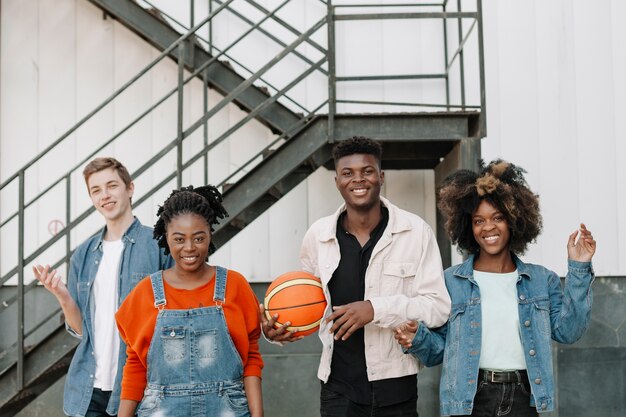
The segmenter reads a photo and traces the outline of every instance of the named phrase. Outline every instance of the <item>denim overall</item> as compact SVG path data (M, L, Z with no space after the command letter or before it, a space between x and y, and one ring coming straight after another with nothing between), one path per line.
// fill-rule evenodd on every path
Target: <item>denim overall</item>
M225 301L225 292L227 277L227 270L218 266L216 272L214 298L216 306L196 308L187 310L165 310L166 301L161 271L151 274L151 279L155 302L155 307L159 309L154 333L148 353L147 384L143 399L137 410L137 416L198 417L243 417L250 416L248 404L243 385L243 364L229 334L222 307Z

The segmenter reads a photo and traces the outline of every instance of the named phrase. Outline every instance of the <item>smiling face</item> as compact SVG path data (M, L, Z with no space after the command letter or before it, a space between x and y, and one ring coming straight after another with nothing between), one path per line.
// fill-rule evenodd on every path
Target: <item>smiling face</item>
M205 262L208 256L211 239L211 234L210 229L205 219L201 216L197 214L188 213L175 216L166 226L166 234L167 242L172 257L176 264L176 267L186 272L194 272L198 271L206 265Z
M336 163L336 175L335 180L337 188L341 194L348 208L361 211L365 211L377 206L380 202L380 195L381 187L384 182L384 173L380 168L377 159L373 155L367 154L353 154L342 157Z
M475 211L472 216L472 225L473 235L480 248L480 256L497 256L509 251L510 232L508 223L503 213L486 200L483 200Z
M107 222L114 222L125 218L132 217L131 202L131 198L134 191L134 184L131 182L128 187L114 168L109 168L94 173L89 176L87 183L90 196L93 204L97 211L101 213Z

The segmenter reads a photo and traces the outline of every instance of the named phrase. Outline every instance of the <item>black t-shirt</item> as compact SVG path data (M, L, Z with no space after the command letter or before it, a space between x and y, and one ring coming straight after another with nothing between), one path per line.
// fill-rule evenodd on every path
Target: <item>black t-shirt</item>
M367 376L364 341L364 329L362 328L352 334L346 341L338 340L334 342L333 354L331 364L331 373L326 387L331 390L342 394L355 403L364 404L371 404L374 397L376 405L382 406L394 404L406 401L416 396L417 384L416 375L380 380L369 383ZM339 264L329 283L329 289L333 307L364 300L365 284L365 275L373 249L385 230L389 219L389 213L387 207L381 206L381 220L371 233L369 241L362 247L355 236L347 232L342 225L346 214L345 210L338 218L336 235L339 244L341 256Z

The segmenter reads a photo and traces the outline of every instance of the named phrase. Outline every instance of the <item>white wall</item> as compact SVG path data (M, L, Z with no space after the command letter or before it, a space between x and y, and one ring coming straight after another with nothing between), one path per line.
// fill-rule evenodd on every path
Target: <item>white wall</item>
M600 1L591 3L582 1L490 1L484 2L487 96L488 136L482 143L483 157L487 160L497 157L509 159L527 169L529 184L540 195L544 224L543 234L528 253L527 259L564 273L567 235L576 229L579 222L585 222L598 242L598 252L593 260L597 275L626 275L626 211L622 209L626 200L626 169L622 161L626 155L626 119L620 115L626 114L626 86L623 75L626 71L626 29L619 19L626 11L626 3L619 1Z
M525 257L565 274L565 238L583 220L593 232L600 245L594 266L598 275L626 275L626 260L619 256L626 247L626 213L618 208L626 204L626 169L618 160L626 155L626 121L618 116L626 111L626 83L621 75L626 73L626 29L618 22L626 7L621 1L559 1L485 0L483 5L487 96L488 137L483 140L483 158L505 157L527 169L530 186L541 196L545 232ZM4 180L158 55L157 51L84 0L2 0L0 15L0 180ZM267 281L287 270L297 268L298 243L311 221L334 211L340 202L331 173L321 168L219 251L212 260L239 270L252 281ZM442 71L444 61L440 46L441 26L429 21L339 22L337 26L338 75L401 74ZM102 139L111 135L149 103L176 84L176 65L166 60L71 138L63 148L50 155L35 170L36 181L27 185L27 196L46 188L48 181L88 155ZM153 153L176 136L176 96L100 154L114 154L133 171ZM393 82L343 83L338 90L339 98L444 103L440 82ZM433 173L429 172L388 172L383 193L398 205L422 215L431 225L435 224ZM254 120L213 151L209 163L209 182L216 183L243 163L254 150L272 140L272 134ZM64 186L60 186L29 212L37 220L27 223L27 253L49 238L48 222L62 217ZM283 11L281 16L302 31L323 16L325 6L319 2L299 0ZM250 39L245 49L232 52L247 65L257 68L281 50L272 41L259 37ZM310 110L326 98L325 78L316 73L294 89L295 98ZM208 132L211 140L246 115L235 106L228 106L211 121ZM280 87L305 68L301 60L291 57L267 75L268 81ZM0 274L15 266L15 226L2 229ZM202 87L196 79L185 91L186 126L199 115L202 107ZM174 167L175 158L173 152L136 181L138 190L145 190ZM234 39L242 24L232 17L215 22L215 41L223 46ZM473 66L476 47L473 39L467 45L468 103L478 104L477 73ZM79 169L72 177L72 209L75 216L89 206ZM165 191L134 210L147 225L153 223L156 206L165 198ZM407 111L407 107L342 105L341 111ZM15 209L16 190L1 195L0 219ZM79 243L101 223L95 214L91 223L73 235L72 247ZM185 155L200 148L203 137L199 130L185 144ZM186 174L183 183L199 183L204 169L198 164ZM158 6L171 8L183 22L187 15L178 2L162 0ZM314 48L305 45L298 49L313 60L322 57ZM40 259L45 263L63 249L58 246ZM268 24L267 28L291 41L295 38ZM320 44L327 45L324 28L315 37ZM210 104L216 104L221 97L210 90ZM196 21L207 11L198 6ZM275 7L277 3L265 0L265 8ZM452 101L459 102L458 94L453 92Z

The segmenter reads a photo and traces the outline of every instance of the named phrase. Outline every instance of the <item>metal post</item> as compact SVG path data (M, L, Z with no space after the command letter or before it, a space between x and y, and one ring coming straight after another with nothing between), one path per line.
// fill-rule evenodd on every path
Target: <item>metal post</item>
M482 0L477 0L477 8L478 30L478 37L480 76L481 111L480 114L480 132L479 137L484 137L487 135L486 120L486 91L485 80L484 57L483 27L482 14Z
M208 83L209 67L205 68L204 85L204 108L203 108L205 115L208 111ZM213 27L212 23L213 19L208 20L208 32L209 54L211 56L213 56ZM206 152L204 156L204 182L205 186L209 182L208 177L208 152ZM208 143L208 118L204 125L204 146L206 150ZM208 0L208 4L209 14L211 14L213 9L212 0Z
M195 25L195 2L194 0L190 0L190 28L193 28Z
M443 31L444 53L444 68L446 68L445 75L445 82L446 106L447 104L446 110L450 112L450 94L449 71L447 70L448 66L448 48L447 41L448 43L447 30L447 18L442 18L443 26ZM442 4L442 10L445 14L447 7L447 0Z
M208 68L205 70L203 82L203 111L205 115L208 111ZM203 163L204 175L204 185L208 185L208 152L205 152L203 157L204 165ZM208 145L208 119L204 121L203 132L203 140L204 148L206 149Z
M176 166L177 188L182 188L182 176L183 142L184 133L183 132L183 108L184 70L185 48L185 42L181 42L178 47L178 87L177 102L178 106L177 111L177 162Z
M209 53L212 57L213 55L213 48L212 44L213 40L213 29L212 20L211 18L208 22L208 31ZM212 5L212 0L208 0L209 10L209 15L213 14L212 13L213 6Z
M24 205L25 183L24 176L26 171L22 170L19 172L18 211L18 259L17 272L18 276L17 297L17 323L18 327L17 342L17 377L16 382L18 391L23 389L24 385L24 231L25 221L24 217L25 213Z
M66 279L69 274L70 267L69 263L70 261L71 245L70 232L69 227L71 220L71 172L69 172L66 177L66 215L64 231L66 235L66 257L65 261L66 265Z
M459 53L460 76L461 90L461 100L462 110L465 110L465 90L464 67L464 53L462 49ZM462 18L459 16L457 20L458 24L458 36L459 46L463 41L463 31ZM461 0L457 0L457 11L461 13Z
M328 112L328 143L334 143L335 139L334 124L334 117L336 113L336 86L335 43L335 22L334 15L335 11L332 5L332 0L328 0L327 5L327 18L328 46L327 50L328 56L328 103L329 107Z

